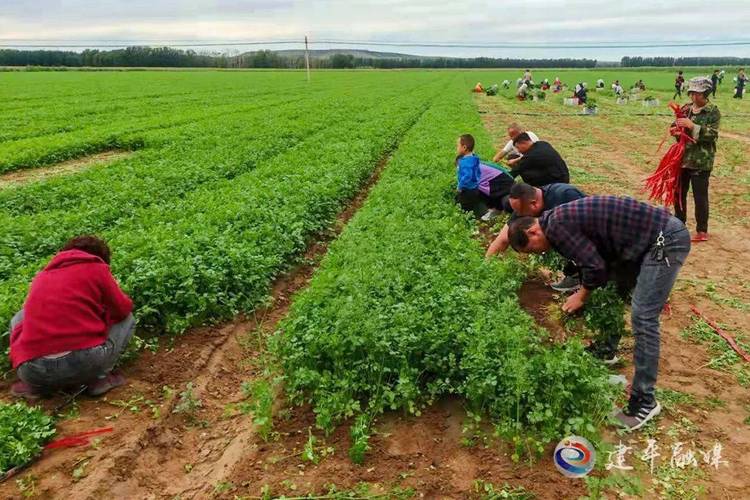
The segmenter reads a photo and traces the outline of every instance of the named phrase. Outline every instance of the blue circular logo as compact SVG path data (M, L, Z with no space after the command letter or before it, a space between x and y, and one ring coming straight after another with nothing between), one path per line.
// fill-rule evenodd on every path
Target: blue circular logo
M587 439L577 436L570 436L559 442L554 451L554 462L556 467L564 476L572 478L580 478L586 476L594 467L596 459L596 453L594 447Z

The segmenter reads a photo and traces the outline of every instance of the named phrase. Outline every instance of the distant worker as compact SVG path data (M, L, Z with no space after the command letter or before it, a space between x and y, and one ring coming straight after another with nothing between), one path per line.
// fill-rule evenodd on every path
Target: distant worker
M736 85L735 87L736 91L733 97L741 99L743 98L744 88L747 81L747 77L743 68L740 68L737 75L736 80Z
M567 165L560 155L548 142L542 141L533 142L527 131L516 136L513 141L515 148L523 155L510 172L513 177L521 177L525 183L538 187L555 183L569 183L569 171Z
M612 85L612 90L614 91L615 95L620 96L624 93L624 90L619 81L620 80L615 80L615 81Z
M677 74L675 81L675 93L672 99L681 98L683 85L685 81L682 69Z
M509 139L503 148L493 157L493 161L497 163L506 157L508 165L512 166L516 164L522 155L515 147L513 144L513 140L521 133L527 133L532 142L537 142L539 139L535 133L526 130L516 122L513 122L508 125L507 132Z
M714 97L716 96L716 92L719 84L719 70L717 69L716 68L711 76L712 90L712 96Z
M509 89L510 87L510 81L506 79L502 82L502 87L505 89Z
M32 399L50 395L59 390L77 389L84 385L90 396L99 396L125 383L125 379L112 370L134 334L135 321L132 314L133 302L120 288L110 271L110 250L104 241L94 236L80 236L70 240L32 281L23 309L13 317L10 327L10 358L20 380L12 385L11 392L16 396Z
M597 80L597 82L596 87L602 89L605 87L605 81L601 78Z
M587 100L587 94L586 89L583 83L580 83L576 85L573 96L578 99L578 104L585 104Z
M709 180L714 163L721 116L717 106L709 102L708 97L712 90L711 81L706 77L696 77L689 80L688 95L693 103L683 106L682 110L686 117L677 119L671 131L674 136L680 136L680 128L684 128L696 142L688 142L682 159L681 190L675 204L675 216L683 222L687 221L687 193L692 185L697 226L695 235L691 241L699 242L708 241L709 198L708 194Z
M561 91L563 86L561 81L559 77L555 77L552 87L554 93L557 93Z
M528 69L526 69L523 76L523 80L528 83L532 81L532 74L530 70Z
M549 81L546 77L542 82L541 89L545 91L549 90L551 86L550 85Z
M528 96L529 91L529 87L527 83L525 82L520 85L517 91L517 99L520 101L525 101Z
M722 69L719 73L719 84L721 85L725 76L725 70Z
M645 91L646 90L646 86L642 79L639 79L634 86L636 88L641 91Z

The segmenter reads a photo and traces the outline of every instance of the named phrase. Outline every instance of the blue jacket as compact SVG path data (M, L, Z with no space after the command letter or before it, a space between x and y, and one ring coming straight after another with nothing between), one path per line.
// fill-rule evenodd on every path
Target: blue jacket
M473 154L464 156L459 160L457 169L458 185L458 190L465 190L478 189L481 176L480 165L480 160L476 155Z

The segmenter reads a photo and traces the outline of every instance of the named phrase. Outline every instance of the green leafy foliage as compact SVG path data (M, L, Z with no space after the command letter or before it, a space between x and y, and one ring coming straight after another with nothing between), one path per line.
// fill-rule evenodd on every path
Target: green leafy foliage
M0 403L0 444L0 474L27 462L41 452L43 446L55 433L54 420L37 407L30 407L20 402L12 404L6 404Z
M284 368L287 390L294 402L311 402L320 427L328 431L345 419L353 417L351 457L358 460L366 449L366 423L388 408L419 415L421 407L446 394L464 395L472 411L490 416L505 436L530 434L538 439L531 451L537 453L540 445L570 432L592 437L612 406L604 368L584 354L581 345L547 346L531 318L522 311L515 296L527 270L512 257L485 262L479 242L472 237L476 225L452 203L452 190L455 185L452 147L458 134L471 131L481 144L490 144L459 81L434 104L404 138L366 202L329 249L309 287L297 297L270 345Z
M243 396L250 399L249 409L253 416L253 421L259 434L264 440L268 439L273 428L273 409L274 393L272 385L266 380L261 379L251 382L244 382L242 385Z
M298 90L302 82L280 75L257 77L257 92L231 86L228 106L211 94L211 85L198 79L206 88L200 105L184 95L173 112L149 115L153 128L123 114L111 117L110 131L117 136L118 123L142 138L144 146L138 154L107 167L98 167L73 175L0 191L0 273L0 323L5 324L22 305L30 280L69 237L86 231L104 235L113 250L112 270L125 290L134 298L140 331L179 333L190 326L233 316L239 311L250 310L267 298L269 282L290 265L305 247L309 237L329 226L347 199L353 195L378 162L395 145L444 83L423 73L407 80L386 73L370 76L323 77L315 87L294 97L280 95L279 88ZM29 106L37 117L64 122L64 117ZM54 144L48 129L29 132ZM0 143L0 158L11 148L13 140ZM173 128L168 121L185 113L184 122ZM191 95L195 81L180 82ZM0 333L0 342L7 347L7 333ZM358 93L341 90L355 84ZM214 75L213 87L225 77ZM242 101L232 110L232 101Z
M605 287L594 290L587 301L584 311L584 318L586 326L593 332L597 333L601 337L605 337L613 335L623 335L625 332L625 303L618 293L615 285L612 282Z

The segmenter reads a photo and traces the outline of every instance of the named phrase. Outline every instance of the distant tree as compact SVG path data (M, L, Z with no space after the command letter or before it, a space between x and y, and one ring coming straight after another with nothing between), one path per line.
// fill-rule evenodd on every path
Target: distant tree
M336 69L355 68L355 60L353 55L349 54L334 54L331 58L330 56L331 67Z

